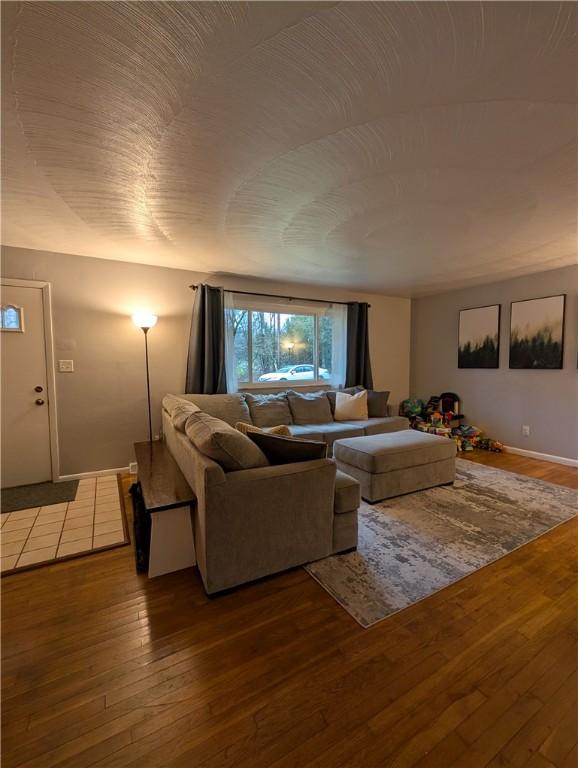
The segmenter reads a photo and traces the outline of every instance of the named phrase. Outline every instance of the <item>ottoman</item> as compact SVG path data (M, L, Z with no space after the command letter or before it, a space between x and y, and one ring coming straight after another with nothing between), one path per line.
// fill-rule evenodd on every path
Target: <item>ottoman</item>
M334 443L334 458L339 469L358 480L361 486L361 495L365 500L372 502L440 485L454 483L456 446L453 440L413 430L405 430L399 432L342 439Z

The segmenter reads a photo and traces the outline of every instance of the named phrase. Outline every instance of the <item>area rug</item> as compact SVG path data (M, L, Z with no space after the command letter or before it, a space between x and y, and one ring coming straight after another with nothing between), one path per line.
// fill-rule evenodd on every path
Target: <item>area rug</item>
M55 483L49 482L12 487L0 490L0 512L3 513L72 501L75 499L79 481L74 480Z
M91 554L130 543L120 477L115 475L82 479L78 484L75 496L72 501L33 507L0 515L1 567L3 576L31 568L53 564L63 560Z
M359 513L358 548L356 552L330 557L306 566L306 570L364 627L368 627L478 570L577 515L578 509L578 491L512 473L457 459L457 478L454 486L444 486L391 499L371 505L363 503Z

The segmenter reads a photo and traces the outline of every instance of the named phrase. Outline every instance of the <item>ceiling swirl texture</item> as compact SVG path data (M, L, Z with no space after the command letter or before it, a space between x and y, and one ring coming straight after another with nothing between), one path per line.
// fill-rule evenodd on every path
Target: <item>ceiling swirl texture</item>
M3 196L3 243L15 246L189 269L332 285L411 296L577 263L577 4L562 2L341 2L207 3L185 2L27 2L2 4Z

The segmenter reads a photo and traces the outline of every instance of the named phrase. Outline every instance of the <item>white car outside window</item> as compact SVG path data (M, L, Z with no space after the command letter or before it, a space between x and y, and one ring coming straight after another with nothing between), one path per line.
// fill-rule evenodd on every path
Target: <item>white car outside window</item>
M314 366L310 364L301 364L303 365L284 366L277 371L264 374L259 377L258 382L296 381L303 380L313 380L315 372ZM319 368L319 379L329 379L329 373L325 368Z

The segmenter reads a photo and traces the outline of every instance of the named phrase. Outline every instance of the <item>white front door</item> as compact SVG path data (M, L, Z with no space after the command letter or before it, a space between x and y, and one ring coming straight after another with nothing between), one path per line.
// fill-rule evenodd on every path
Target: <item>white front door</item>
M3 285L1 289L2 321L0 333L1 355L1 487L5 488L14 486L50 481L52 477L47 381L47 358L45 344L44 313L44 298L42 288Z

